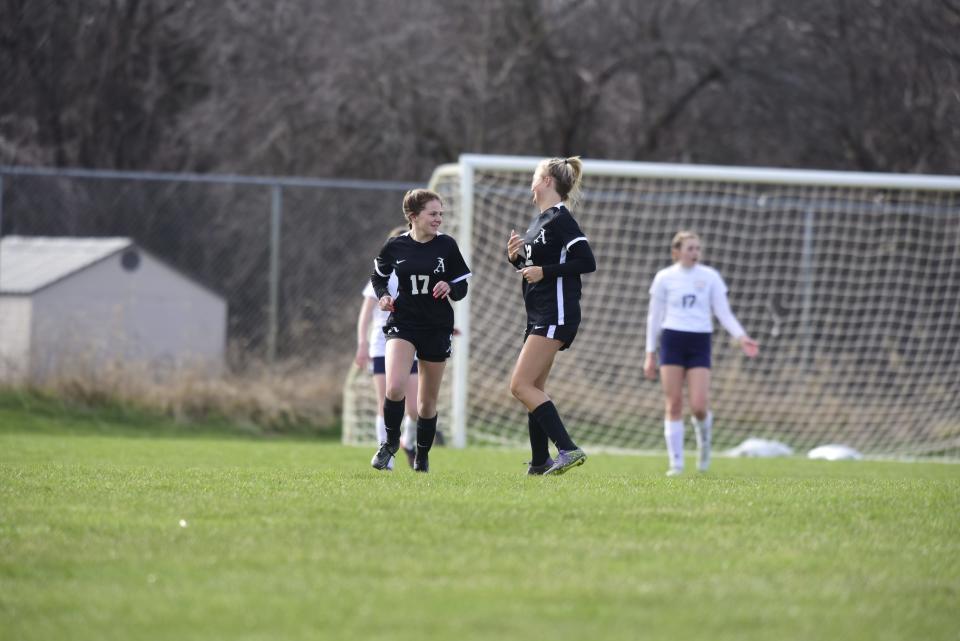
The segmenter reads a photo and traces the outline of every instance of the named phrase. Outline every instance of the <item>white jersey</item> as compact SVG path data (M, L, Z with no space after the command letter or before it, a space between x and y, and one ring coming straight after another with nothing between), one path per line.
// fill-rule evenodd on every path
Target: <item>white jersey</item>
M390 315L390 311L382 311L377 303L372 310L371 326L369 340L369 354L370 358L381 357L385 357L385 350L386 340L382 330ZM398 279L395 273L391 273L388 282L388 289L390 296L396 299L398 292ZM374 300L379 301L373 288L372 283L368 281L363 291L363 296Z
M727 295L728 289L720 274L713 268L698 263L687 269L678 262L657 272L650 289L650 313L648 319L647 352L656 351L656 342L662 329L690 332L713 333L712 317L714 313L730 334L736 338L746 334L730 310Z

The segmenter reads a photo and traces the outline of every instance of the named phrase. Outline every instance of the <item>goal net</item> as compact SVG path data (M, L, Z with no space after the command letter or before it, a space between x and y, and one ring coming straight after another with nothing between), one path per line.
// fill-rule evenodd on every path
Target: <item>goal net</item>
M636 450L663 449L663 402L659 383L643 379L648 288L656 271L670 264L669 242L676 231L690 228L702 237L704 263L718 269L728 283L732 308L748 332L762 344L759 358L747 360L716 322L710 407L716 418L714 440L718 451L752 437L776 439L802 452L819 445L839 442L872 456L960 456L960 178L594 161L584 162L584 198L574 213L597 258L597 271L583 277L582 323L574 347L558 355L546 387L575 439L585 447ZM526 413L507 386L522 341L525 321L518 274L503 258L510 229L523 230L534 212L528 186L539 158L463 155L458 163L437 168L430 185L445 198L445 231L457 239L473 271L468 298L455 304L459 331L441 394L441 428L452 431L454 444L481 443L521 446L527 442ZM345 386L344 442L373 443L375 402L368 374L352 371Z

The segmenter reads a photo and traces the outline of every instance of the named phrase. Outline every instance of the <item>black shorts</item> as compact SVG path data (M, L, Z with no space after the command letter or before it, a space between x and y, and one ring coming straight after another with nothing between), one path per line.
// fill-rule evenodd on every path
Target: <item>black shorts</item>
M400 328L394 325L386 325L382 328L388 342L393 339L403 339L414 345L416 352L416 356L420 361L435 362L443 362L452 355L452 330L438 329L431 329L417 330Z
M536 335L561 341L563 344L559 350L562 351L570 347L578 332L579 324L552 325L542 324L528 323L526 329L524 336L524 343L529 335Z
M711 344L712 334L704 332L692 332L664 329L661 336L660 355L660 365L672 365L681 366L687 369L700 367L711 368Z
M371 362L371 374L377 375L380 374L385 374L385 357L381 356L382 357L372 357ZM418 374L418 361L414 360L409 374Z

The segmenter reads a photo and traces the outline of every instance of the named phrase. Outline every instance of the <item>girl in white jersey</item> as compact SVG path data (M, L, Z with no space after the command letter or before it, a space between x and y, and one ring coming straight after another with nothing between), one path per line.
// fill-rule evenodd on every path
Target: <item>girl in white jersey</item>
M367 282L362 294L364 299L357 321L357 350L354 363L362 370L369 368L372 374L378 405L376 421L376 433L378 442L386 441L386 430L383 413L383 407L386 387L385 360L386 339L382 330L391 313L379 309L378 299L371 283ZM416 441L417 399L418 375L417 362L415 359L407 382L404 427L401 444L411 468L414 460ZM397 297L398 281L395 274L391 274L388 286L391 295ZM409 227L400 226L393 229L387 236L387 240L407 232ZM387 469L393 469L392 458Z
M657 368L656 356L657 342L660 337L660 375L665 397L665 413L664 430L670 464L667 474L673 476L682 473L684 466L683 450L684 428L682 409L683 384L686 380L698 447L698 469L705 472L709 466L713 416L709 409L709 393L711 358L712 316L716 315L724 327L737 341L746 357L755 357L760 349L758 343L748 336L730 309L727 297L727 288L720 274L712 268L699 264L701 245L699 237L689 230L676 233L671 244L674 265L657 272L650 289L650 304L648 316L644 373L647 378L655 380Z

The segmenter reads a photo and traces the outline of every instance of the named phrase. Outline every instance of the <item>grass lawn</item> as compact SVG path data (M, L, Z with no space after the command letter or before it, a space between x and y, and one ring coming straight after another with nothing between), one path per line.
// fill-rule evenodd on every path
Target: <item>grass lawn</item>
M334 442L243 437L229 431L196 432L164 423L33 409L0 403L0 639L124 639L425 639L464 640L765 639L958 639L960 614L960 466L949 464L718 459L709 475L664 478L665 458L592 455L586 465L558 478L526 478L523 451L434 449L430 475L415 475L404 464L391 474L368 468L373 449L345 448Z

